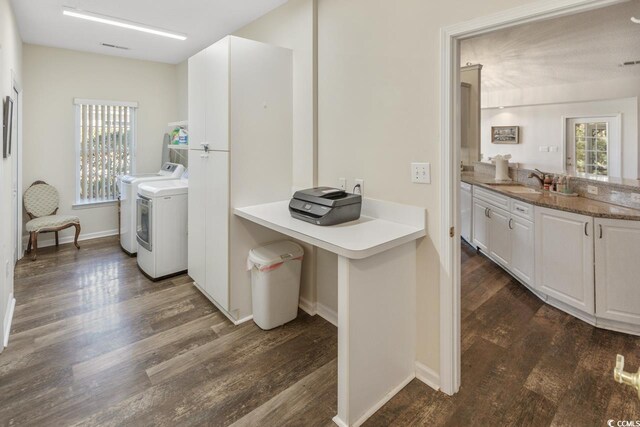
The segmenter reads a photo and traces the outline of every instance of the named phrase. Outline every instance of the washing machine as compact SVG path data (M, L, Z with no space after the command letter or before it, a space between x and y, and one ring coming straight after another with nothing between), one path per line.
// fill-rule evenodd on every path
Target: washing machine
M137 251L136 228L136 199L139 185L146 182L152 182L166 180L178 180L185 171L184 165L168 162L163 164L161 169L157 173L133 175L123 175L118 177L118 185L120 192L120 244L124 252L130 255L135 255Z
M138 188L136 221L137 251L137 259L139 268L151 279L156 280L182 273L187 271L187 251L188 245L187 234L188 177L186 171L182 179L142 183Z

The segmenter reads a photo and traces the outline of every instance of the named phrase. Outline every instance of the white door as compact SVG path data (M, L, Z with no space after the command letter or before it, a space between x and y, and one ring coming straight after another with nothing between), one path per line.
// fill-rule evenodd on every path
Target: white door
M229 205L229 152L221 151L210 151L207 170L206 227L206 281L205 291L223 308L228 311L229 305L229 215L231 215Z
M589 314L594 314L594 279L593 218L586 216L550 209L536 207L535 232L536 249L535 256L535 268L536 288L542 292L560 301L577 308Z
M206 135L206 84L207 80L206 75L206 51L202 51L189 58L188 63L188 109L189 131L189 149L202 150L202 143L205 143Z
M206 210L205 210L207 195L206 178L206 173L208 166L209 155L203 151L193 150L189 150L189 180L188 203L188 274L201 288L206 289L206 284L205 253L206 249L205 245L206 237Z
M229 80L230 64L230 47L229 36L210 46L205 50L206 56L206 140L211 150L229 150L229 96L230 84Z
M510 221L512 250L511 255L511 263L510 267L512 272L521 280L528 285L533 287L535 285L534 278L534 247L534 227L533 222L529 221L513 216Z
M601 219L596 219L595 226L595 259L596 313L598 317L635 324L640 324L640 263L637 258L638 251L640 247L640 222L632 221Z
M568 172L573 174L578 173L606 176L622 176L621 142L620 115L611 115L613 116L571 118L566 121L566 167Z
M462 183L460 194L460 207L461 229L461 237L467 241L468 243L472 243L471 239L472 219L472 194L468 184Z
M489 252L491 257L505 267L509 267L511 262L511 244L510 215L509 213L501 209L493 207L490 207L488 212L489 216Z
M473 223L472 227L473 239L473 244L488 254L489 248L489 217L488 211L490 207L489 204L474 198L473 201Z

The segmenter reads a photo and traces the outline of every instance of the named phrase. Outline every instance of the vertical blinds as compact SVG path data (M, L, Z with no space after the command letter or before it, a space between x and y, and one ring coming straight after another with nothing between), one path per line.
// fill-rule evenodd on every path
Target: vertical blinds
M78 152L79 156L78 169L78 203L90 203L94 202L118 200L117 176L131 173L133 168L135 143L134 139L135 107L130 105L89 103L91 102L76 102L79 143Z

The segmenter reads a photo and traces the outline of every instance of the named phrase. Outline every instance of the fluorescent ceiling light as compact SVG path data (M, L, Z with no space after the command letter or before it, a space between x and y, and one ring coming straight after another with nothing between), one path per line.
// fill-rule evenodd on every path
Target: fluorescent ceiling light
M141 24L112 17L67 7L63 7L63 15L69 16L119 27L138 31L179 40L185 40L187 39L186 35L148 26Z

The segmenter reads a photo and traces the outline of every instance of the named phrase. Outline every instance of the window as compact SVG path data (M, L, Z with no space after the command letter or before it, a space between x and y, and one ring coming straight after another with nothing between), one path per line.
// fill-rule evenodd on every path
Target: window
M76 138L77 158L76 167L77 175L76 186L77 204L90 204L117 200L118 196L117 181L117 176L134 172L135 168L135 128L137 103L87 100L83 99L74 100L76 112Z
M570 172L601 176L611 176L612 169L617 170L619 166L611 166L612 158L611 154L613 146L619 146L619 126L616 117L603 117L575 118L567 120L567 167Z

